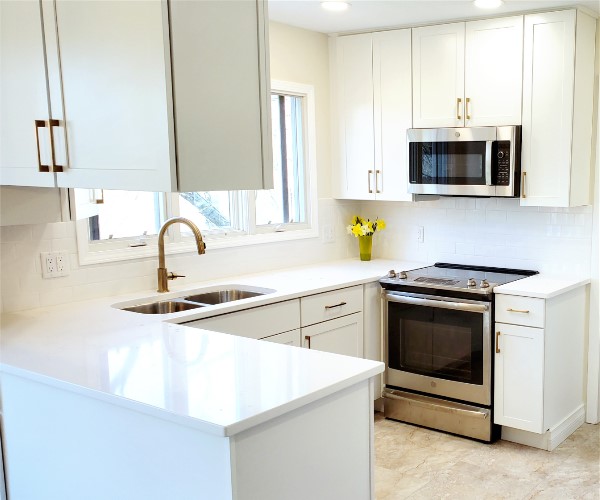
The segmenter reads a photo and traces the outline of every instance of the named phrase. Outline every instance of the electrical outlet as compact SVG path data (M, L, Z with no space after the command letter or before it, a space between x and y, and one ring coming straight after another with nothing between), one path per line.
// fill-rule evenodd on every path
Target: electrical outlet
M41 252L41 258L42 274L43 278L51 278L63 276L67 276L69 274L70 270L68 259L68 252Z
M56 276L65 276L69 275L70 269L68 252L54 252L55 258Z
M417 229L417 235L416 233L418 243L423 243L424 241L424 227L422 226L418 226Z
M326 243L330 243L335 241L335 238L334 229L332 225L324 225L323 228L323 242Z

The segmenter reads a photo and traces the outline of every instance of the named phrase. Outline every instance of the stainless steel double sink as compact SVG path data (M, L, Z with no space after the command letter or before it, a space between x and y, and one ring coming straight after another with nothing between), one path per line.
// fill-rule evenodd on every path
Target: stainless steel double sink
M179 298L175 298L142 303L119 308L123 310L144 314L166 314L178 312L245 299L276 292L272 289L235 285L231 285L190 294Z

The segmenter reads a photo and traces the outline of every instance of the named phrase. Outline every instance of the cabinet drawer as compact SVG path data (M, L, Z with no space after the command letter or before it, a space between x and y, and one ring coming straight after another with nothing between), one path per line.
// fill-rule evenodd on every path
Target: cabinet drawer
M545 299L537 298L497 294L495 298L495 321L505 323L542 328L545 326Z
M299 328L300 324L300 315L299 300L293 300L260 307L237 312L216 316L187 323L184 325L198 328L236 335L255 339L259 339Z
M363 303L363 296L362 285L351 287L301 298L301 325L305 326L347 315L353 313L362 311Z

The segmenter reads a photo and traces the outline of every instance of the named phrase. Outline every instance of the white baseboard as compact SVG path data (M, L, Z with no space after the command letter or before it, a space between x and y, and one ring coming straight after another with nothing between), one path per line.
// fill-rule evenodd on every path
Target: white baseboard
M557 425L543 434L539 434L503 426L500 439L550 451L554 450L559 445L584 423L585 419L585 410L584 405L581 405L561 422Z

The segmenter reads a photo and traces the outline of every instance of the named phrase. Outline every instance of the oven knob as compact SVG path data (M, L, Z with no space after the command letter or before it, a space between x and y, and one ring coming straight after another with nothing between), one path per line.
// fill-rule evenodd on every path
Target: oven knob
M400 279L407 279L407 273L404 271L400 271L402 272L398 273L397 277Z
M490 286L488 281L484 279L480 281L480 288L488 288Z
M390 278L395 278L396 276L396 274L394 270L393 269L391 270L387 273L387 277Z
M500 159L504 158L505 154L503 151L498 151L497 156L498 159Z
M468 287L476 287L476 280L472 278L469 278L467 283L468 285Z

